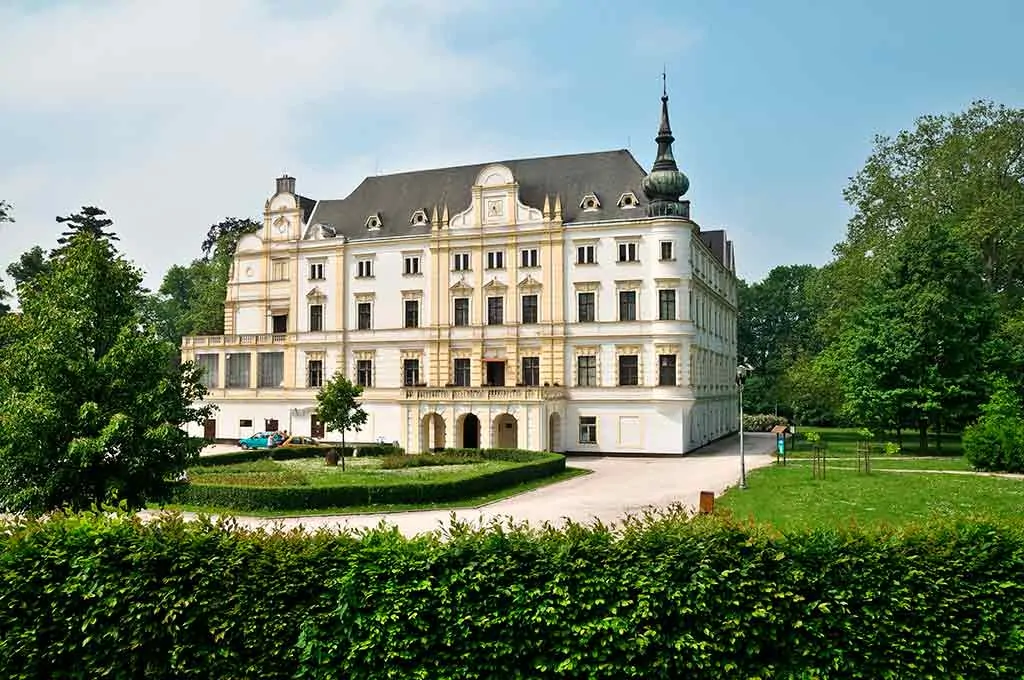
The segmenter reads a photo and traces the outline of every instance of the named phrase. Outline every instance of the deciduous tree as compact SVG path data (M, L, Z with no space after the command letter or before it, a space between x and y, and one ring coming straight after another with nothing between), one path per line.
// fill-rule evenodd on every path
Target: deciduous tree
M321 387L317 395L317 414L327 429L341 432L342 442L341 460L343 471L345 466L345 434L350 431L358 432L367 421L367 415L359 400L364 388L353 383L340 372Z

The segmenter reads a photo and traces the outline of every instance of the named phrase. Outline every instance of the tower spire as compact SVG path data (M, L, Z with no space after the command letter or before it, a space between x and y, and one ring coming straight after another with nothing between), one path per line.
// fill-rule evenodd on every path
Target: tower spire
M680 197L685 194L689 187L689 179L679 169L673 154L672 145L675 140L671 130L668 111L667 78L664 68L662 73L663 91L661 99L661 113L658 131L655 140L658 146L657 153L652 169L643 182L644 193L650 201L648 212L650 216L674 215L688 218L688 202L680 201Z

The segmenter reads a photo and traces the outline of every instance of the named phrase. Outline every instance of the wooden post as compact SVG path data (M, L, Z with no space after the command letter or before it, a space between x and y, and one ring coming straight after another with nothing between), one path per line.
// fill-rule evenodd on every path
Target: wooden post
M700 514L712 514L714 511L714 493L709 491L701 491L700 493L699 510Z

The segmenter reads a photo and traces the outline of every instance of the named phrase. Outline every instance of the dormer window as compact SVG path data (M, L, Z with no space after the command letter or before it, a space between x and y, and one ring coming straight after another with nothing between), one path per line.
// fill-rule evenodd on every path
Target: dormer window
M411 218L410 223L414 225L423 225L428 223L426 211L422 210L418 210L413 213Z
M588 193L583 198L579 207L585 211L592 211L597 210L602 206L596 194L592 193Z
M637 207L638 203L636 195L632 192L625 192L618 198L617 206L622 209L628 209Z
M379 230L381 226L382 222L379 214L376 213L369 216L366 221L365 225L367 229L372 231Z

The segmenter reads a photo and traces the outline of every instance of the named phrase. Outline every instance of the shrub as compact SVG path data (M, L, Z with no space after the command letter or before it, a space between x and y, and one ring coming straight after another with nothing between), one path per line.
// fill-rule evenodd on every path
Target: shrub
M977 422L967 427L964 431L962 440L965 457L974 467L981 470L1019 473L1024 472L1024 415L1020 400L1010 386L1005 383L998 387L988 402L982 406L982 415Z
M463 455L448 453L426 453L414 455L389 455L381 458L381 467L385 469L398 469L415 467L458 465L463 465L483 462L485 460L478 456Z
M55 516L45 521L0 524L0 666L10 678L306 678L815 678L1019 678L1024 650L1024 535L1020 529L971 522L887 531L818 531L778 536L716 518L689 519L677 514L636 519L615 533L602 525L536 529L496 525L405 539L392 529L378 528L358 539L350 535L248 532L232 526L162 517L146 523L134 517L95 515Z
M785 417L769 414L745 414L743 417L743 426L745 431L754 432L767 432L777 425L788 425L789 421Z

